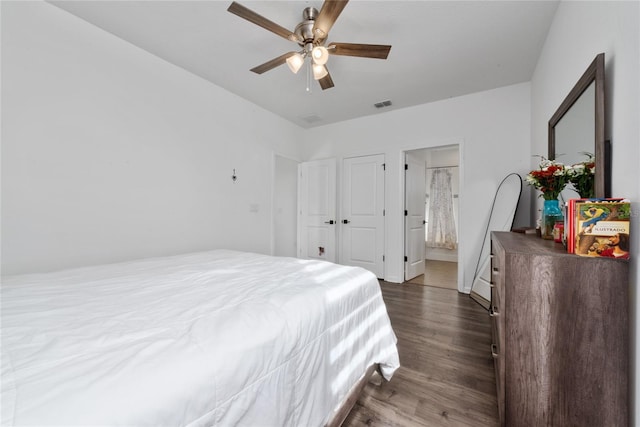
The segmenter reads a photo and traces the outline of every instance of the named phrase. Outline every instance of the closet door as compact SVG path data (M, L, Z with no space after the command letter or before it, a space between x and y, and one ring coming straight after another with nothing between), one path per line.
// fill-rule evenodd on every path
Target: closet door
M359 157L347 158L343 160L342 213L340 220L342 242L340 260L341 264L362 267L371 271L379 278L384 278L384 154Z
M298 257L308 259L319 259L327 261L336 262L336 229L337 225L336 210L336 163L334 158L301 163L299 167L299 208Z

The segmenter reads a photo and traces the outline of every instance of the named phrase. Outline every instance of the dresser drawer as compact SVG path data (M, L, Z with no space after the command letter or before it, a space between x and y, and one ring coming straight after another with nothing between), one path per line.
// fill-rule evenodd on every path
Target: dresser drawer
M492 256L491 265L491 282L493 291L492 298L492 305L496 307L501 311L504 306L505 296L505 285L504 266L505 268L504 258L499 251L494 255ZM496 299L493 299L494 295Z
M505 413L505 391L504 387L505 383L504 378L504 355L500 354L500 350L497 344L495 343L491 345L491 351L494 362L494 369L496 381L496 386L498 409L500 425L504 427Z
M494 362L498 408L501 426L504 426L506 405L505 394L505 342L505 321L504 310L505 296L504 255L505 253L500 244L492 239L491 254L491 296L490 315L492 331L492 340L491 351Z

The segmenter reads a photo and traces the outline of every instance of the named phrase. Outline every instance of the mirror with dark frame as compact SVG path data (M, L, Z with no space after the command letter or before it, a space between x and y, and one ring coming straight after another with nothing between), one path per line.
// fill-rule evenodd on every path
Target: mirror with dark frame
M604 75L604 52L597 55L549 121L548 126L548 159L560 161L567 166L587 160L587 152L595 158L595 197L600 198L609 197L609 177L610 169L608 163L609 157L608 142L605 142L605 106Z

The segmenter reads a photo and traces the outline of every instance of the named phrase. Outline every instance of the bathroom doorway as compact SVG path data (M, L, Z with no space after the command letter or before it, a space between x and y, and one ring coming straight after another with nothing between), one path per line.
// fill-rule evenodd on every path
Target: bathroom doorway
M419 149L406 152L405 183L405 201L406 211L405 244L406 256L405 281L410 283L458 290L458 240L459 220L460 156L458 144L440 147ZM417 217L416 208L419 204L422 210L423 225L420 242L417 243ZM419 265L422 261L424 266L422 272ZM414 189L423 189L421 194ZM415 168L420 168L419 172L415 173ZM424 259L418 260L420 254ZM421 170L424 165L424 174ZM413 174L410 169L414 168Z

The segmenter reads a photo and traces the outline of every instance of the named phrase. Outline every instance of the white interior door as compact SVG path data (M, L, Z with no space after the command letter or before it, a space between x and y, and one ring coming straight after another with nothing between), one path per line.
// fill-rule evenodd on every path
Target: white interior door
M342 214L340 222L342 240L340 260L342 264L362 267L371 271L379 278L384 278L384 155L374 155L361 157L345 158L343 164L343 192Z
M301 163L299 167L299 193L298 197L299 203L299 239L298 250L300 258L311 259L319 259L334 262L336 261L336 165L335 158Z
M405 162L405 280L409 280L425 273L425 209L426 187L426 165L424 160L410 153L406 153Z

